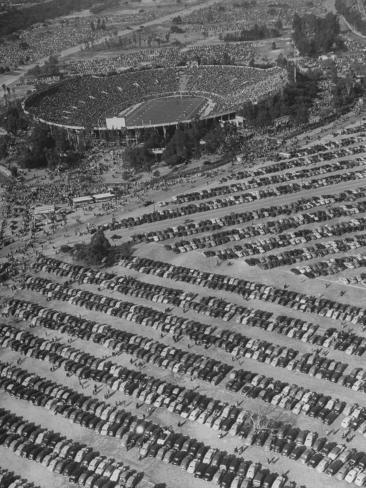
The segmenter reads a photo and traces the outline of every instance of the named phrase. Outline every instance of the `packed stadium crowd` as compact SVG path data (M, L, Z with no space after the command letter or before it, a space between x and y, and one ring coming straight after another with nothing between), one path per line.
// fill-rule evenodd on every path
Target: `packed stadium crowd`
M45 93L38 94L29 100L27 108L33 115L48 121L71 126L94 127L104 125L106 117L116 116L125 109L141 101L146 97L157 96L168 93L179 93L185 91L191 93L211 93L216 103L215 114L228 110L249 100L254 102L266 95L280 89L287 82L287 76L285 71L279 68L264 70L246 67L230 66L193 66L186 68L177 68L155 69L121 73L117 75L105 77L81 77L70 79L52 88Z
M334 58L334 63L335 61L337 67L337 71L340 76L347 76L349 73L351 71L359 72L360 68L364 73L364 66L366 59L366 54L365 50L364 43L355 39L346 38L344 42L345 42L346 49L344 53L341 53Z
M202 45L191 46L183 48L176 47L148 48L130 51L124 53L117 56L103 56L92 58L84 58L66 63L63 68L70 75L105 73L116 71L126 68L133 68L146 66L159 67L157 66L171 67L197 61L200 64L225 64L246 65L252 60L255 50L255 45L251 42L236 42L233 43Z
M264 0L253 2L246 2L247 6L234 1L226 2L224 7L219 4L204 8L196 12L185 15L182 19L184 24L201 25L206 29L227 30L234 30L258 24L275 22L280 18L283 25L287 26L291 25L295 11L299 14L313 12L325 12L324 8L319 1L310 3L299 0L294 0L285 3L271 4Z
M91 42L107 34L105 30L92 30L90 20L91 19L78 17L61 22L59 20L51 21L46 25L42 24L38 24L20 33L18 40L10 40L6 41L0 45L0 65L14 70L18 65L33 63L40 59L54 54L77 44L87 42Z
M17 36L6 39L0 46L0 66L4 69L14 69L20 65L34 63L45 57L56 54L65 49L81 44L88 46L93 45L94 42L103 37L110 35L120 29L127 28L132 22L148 22L156 17L156 13L150 10L143 11L132 14L113 15L113 17L79 16L50 20L45 23L35 24L27 29L20 31ZM165 9L159 14L164 14L170 11ZM103 28L98 28L97 25L103 25Z

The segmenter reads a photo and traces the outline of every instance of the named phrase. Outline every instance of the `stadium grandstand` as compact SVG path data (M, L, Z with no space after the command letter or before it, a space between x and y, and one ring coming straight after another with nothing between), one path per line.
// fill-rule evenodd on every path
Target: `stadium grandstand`
M107 137L113 134L134 134L149 127L166 128L180 124L189 124L195 119L229 119L235 117L236 112L248 101L256 102L282 89L287 82L287 72L279 68L261 69L244 66L201 65L203 66L175 67L129 71L107 76L81 76L68 79L30 96L24 103L24 111L38 121L54 126L62 127L74 132L87 130L99 137Z

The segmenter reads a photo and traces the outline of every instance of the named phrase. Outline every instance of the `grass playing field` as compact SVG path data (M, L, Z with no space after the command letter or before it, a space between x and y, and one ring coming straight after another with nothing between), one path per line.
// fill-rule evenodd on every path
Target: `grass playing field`
M170 96L149 100L138 107L126 117L126 125L129 126L160 125L183 121L192 119L199 110L201 108L205 105L206 101L203 97L191 96Z

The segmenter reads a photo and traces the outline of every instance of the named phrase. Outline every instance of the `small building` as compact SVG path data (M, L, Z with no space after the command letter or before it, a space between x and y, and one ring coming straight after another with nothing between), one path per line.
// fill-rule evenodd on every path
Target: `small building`
M76 197L72 199L72 201L73 207L78 208L76 207L81 207L92 204L94 203L93 198L90 196L85 196L81 197Z
M46 216L54 213L55 211L55 206L53 205L42 205L40 206L36 206L33 210L33 214L35 217L40 216Z
M95 203L104 203L112 200L116 197L115 196L113 193L107 192L109 193L104 193L92 195L92 197Z

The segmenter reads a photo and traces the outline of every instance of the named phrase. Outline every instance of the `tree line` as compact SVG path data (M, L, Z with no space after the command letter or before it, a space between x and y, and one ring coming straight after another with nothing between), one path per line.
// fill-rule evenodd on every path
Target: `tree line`
M80 162L83 156L83 151L79 151L68 139L66 131L60 128L53 128L52 133L49 127L41 124L36 124L31 134L29 146L25 148L21 161L22 166L27 168L44 166L52 170L57 168L66 170Z
M325 17L319 17L312 14L308 14L301 17L297 14L294 15L293 24L293 39L297 48L302 56L316 57L332 50L341 48L343 44L339 37L340 31L339 21L338 16L332 13L328 13Z
M289 83L282 91L267 99L255 104L249 102L244 105L241 113L250 125L259 128L264 128L273 125L277 119L288 116L290 125L296 126L308 123L312 106L319 94L319 83L325 76L319 71L314 71L304 74L297 72L295 80L293 64L288 64L289 78ZM357 83L351 74L346 77L338 77L336 67L329 79L332 83L331 94L331 105L328 110L335 112L340 112L349 107L365 93L362 84Z
M239 32L228 33L222 38L226 42L230 42L253 41L259 40L276 37L280 37L281 35L282 24L279 20L275 27L268 27L265 25L261 25L255 24L252 28L248 29L243 29Z
M308 122L309 116L309 111L318 93L318 83L320 76L315 73L310 76L306 76L298 73L295 81L293 77L289 84L279 93L255 104L251 102L244 104L241 114L253 126L262 128L273 124L275 120L281 117L288 116L293 124L298 125Z
M164 148L163 152L161 157L167 165L173 167L181 164L188 163L191 159L200 157L203 152L211 154L216 153L223 153L228 151L235 152L238 148L237 146L238 140L236 127L231 124L221 124L215 120L207 121L201 121L197 119L190 125L180 125L176 128L171 129L165 137L163 132L156 129L146 129L142 135L142 143L133 147L127 148L124 155L126 161L130 167L137 171L150 171L156 160L155 156L152 149L157 148Z

